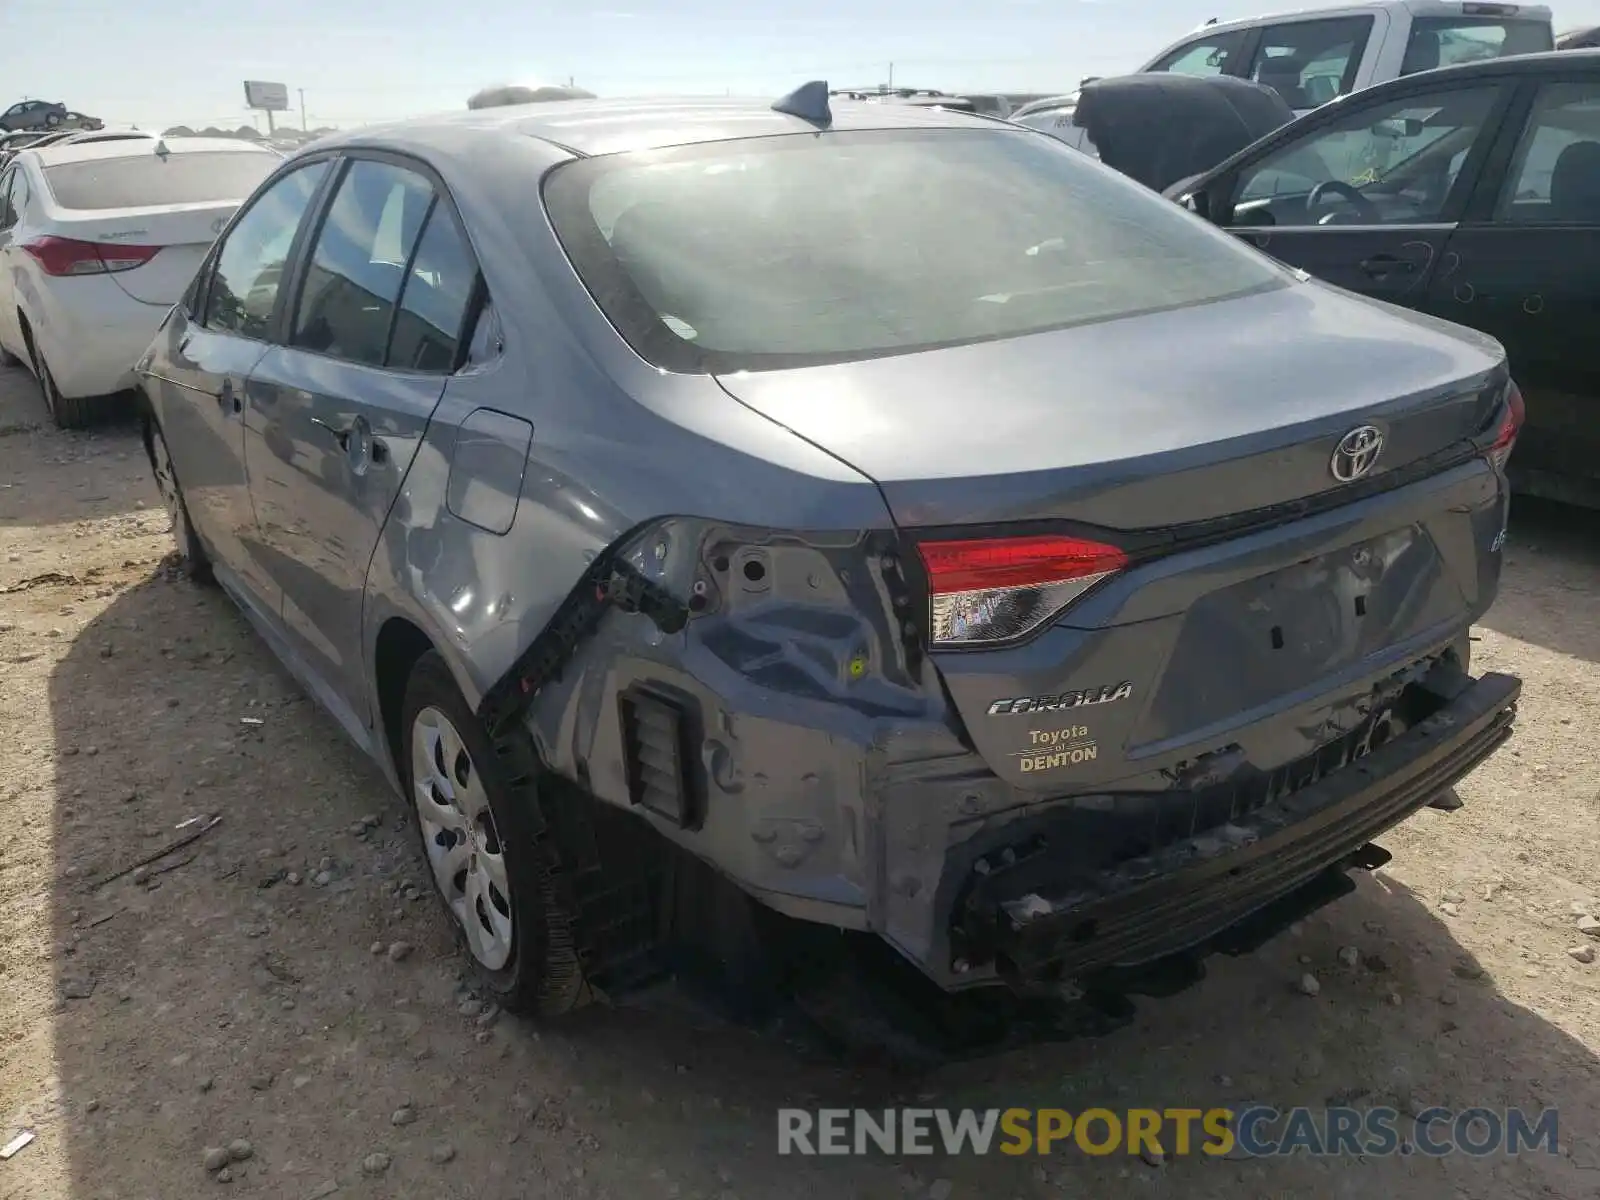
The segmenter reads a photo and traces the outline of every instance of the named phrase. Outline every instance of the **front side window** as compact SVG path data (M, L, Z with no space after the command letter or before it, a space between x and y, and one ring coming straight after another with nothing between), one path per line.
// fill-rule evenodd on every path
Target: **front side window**
M1320 106L1353 88L1373 25L1373 17L1363 16L1272 25L1263 29L1248 77L1278 91L1290 108L1298 110Z
M625 339L646 359L668 370L720 372L839 362L996 339L1227 299L1287 283L1288 273L1134 181L1108 171L1053 138L996 128L868 131L735 140L664 150L597 156L559 166L547 179L543 196L555 230L589 292Z
M1485 130L1501 91L1497 85L1414 95L1382 104L1357 107L1241 170L1232 223L1244 225L1411 224L1440 220L1463 164Z
M320 160L293 171L276 181L250 205L228 234L216 256L216 265L206 297L201 323L210 329L257 339L267 338L287 258L297 231L329 165L327 160Z
M329 208L308 263L292 329L291 345L356 363L377 366L384 364L390 328L405 279L407 264L434 199L431 183L415 172L383 161L357 160L351 163Z
M1543 85L1534 105L1497 210L1496 220L1518 224L1600 224L1600 82L1564 82Z
M1187 43L1150 66L1146 70L1198 76L1212 76L1228 73L1230 65L1242 53L1246 38L1245 31L1230 31L1207 36Z
M1550 24L1541 20L1458 17L1414 18L1400 72L1402 76L1462 63L1553 50L1554 42Z

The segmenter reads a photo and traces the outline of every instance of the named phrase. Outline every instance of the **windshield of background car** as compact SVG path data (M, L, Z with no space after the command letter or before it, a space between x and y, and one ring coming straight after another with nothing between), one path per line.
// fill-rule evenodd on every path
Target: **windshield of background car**
M1054 140L1022 131L939 129L850 132L759 138L581 159L549 174L543 193L554 228L583 282L624 339L645 359L666 370L719 373L839 362L1016 336L1233 298L1290 282L1290 274L1156 194Z
M1554 50L1554 38L1549 22L1536 20L1460 17L1415 19L1400 73L1406 75L1430 69L1507 56Z
M135 156L102 158L52 165L43 170L57 204L66 209L91 210L152 207L242 200L248 197L282 160L277 155L256 151L230 151L175 153L164 156L151 152Z

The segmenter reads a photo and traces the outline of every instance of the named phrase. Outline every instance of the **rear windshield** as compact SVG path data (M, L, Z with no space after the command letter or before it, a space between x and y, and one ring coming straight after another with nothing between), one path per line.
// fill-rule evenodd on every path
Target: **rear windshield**
M1461 17L1440 17L1415 19L1401 70L1401 75L1474 61L1554 50L1552 27L1545 20Z
M246 199L281 160L275 155L263 152L231 151L177 153L161 156L153 152L131 156L80 161L45 167L44 174L57 203L67 209L90 210L193 204Z
M757 138L577 160L554 170L545 185L545 202L558 236L592 295L628 343L657 367L684 372L754 370L845 361L1014 336L1231 298L1288 282L1288 273L1161 197L1047 136L999 128L871 131Z

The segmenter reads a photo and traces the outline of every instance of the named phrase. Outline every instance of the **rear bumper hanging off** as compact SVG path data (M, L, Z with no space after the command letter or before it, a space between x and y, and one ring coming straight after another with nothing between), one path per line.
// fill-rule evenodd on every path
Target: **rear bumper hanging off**
M973 876L952 951L973 965L993 961L1014 986L1027 990L1090 977L1099 972L1137 967L1199 946L1333 867L1363 865L1363 851L1371 840L1432 801L1494 752L1511 734L1522 681L1506 675L1490 674L1467 684L1437 710L1400 735L1349 766L1240 819L1100 872L1087 882L1080 875L1065 895L1007 882L1005 875Z

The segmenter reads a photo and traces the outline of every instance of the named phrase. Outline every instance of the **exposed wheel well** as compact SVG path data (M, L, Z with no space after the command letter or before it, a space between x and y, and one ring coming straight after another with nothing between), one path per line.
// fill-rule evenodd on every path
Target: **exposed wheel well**
M19 307L17 311L20 332L29 353L30 361L36 357L36 349L30 324L27 317ZM35 363L31 361L27 364L32 369L36 369Z
M421 629L403 618L395 617L385 622L376 641L374 669L383 730L393 761L399 770L403 748L403 732L400 727L407 685L413 668L418 660L433 648L431 641Z

